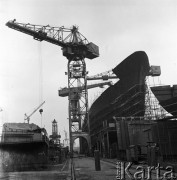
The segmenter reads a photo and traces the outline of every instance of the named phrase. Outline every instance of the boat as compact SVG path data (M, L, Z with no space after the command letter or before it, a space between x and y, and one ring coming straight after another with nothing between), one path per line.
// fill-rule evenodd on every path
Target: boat
M44 128L41 128L33 123L30 124L26 123L4 123L3 125L0 146L0 152L1 150L3 168L4 168L9 171L30 169L33 170L39 166L43 165L47 162L47 158L49 142L47 132Z
M110 121L113 116L132 116L130 115L139 116L144 116L144 109L145 93L142 93L146 90L144 88L145 82L145 78L149 72L149 67L150 69L148 58L145 52L141 51L138 51L129 56L113 69L113 71L120 80L118 82L106 89L96 101L91 105L89 113L90 125L91 134L94 134L97 129L102 125L104 121ZM127 105L129 109L125 110ZM134 107L130 105L133 103ZM140 109L137 112L136 109ZM119 111L116 110L119 109Z
M96 149L100 151L101 156L108 158L119 158L123 160L130 160L126 158L131 155L132 148L135 156L138 147L140 153L148 156L149 152L147 148L158 145L161 158L168 158L177 156L176 152L177 142L175 139L177 135L175 132L177 129L175 118L177 111L177 87L175 84L173 87L167 86L155 87L151 87L151 89L159 103L171 116L158 116L161 118L152 117L147 112L149 108L147 102L147 98L149 88L146 82L146 77L150 75L160 75L159 67L155 67L150 66L147 54L143 51L137 51L129 56L114 68L113 71L120 80L116 83L105 90L93 103L90 108L89 114L90 132L92 148L92 153ZM168 132L168 137L164 138L166 134L164 132ZM163 131L160 130L163 125ZM154 108L152 111L156 111ZM151 71L155 70L155 72ZM172 129L173 126L173 133Z
M119 79L119 81L105 90L93 103L90 108L89 112L90 132L92 147L92 149L100 149L103 156L110 157L115 157L117 154L112 152L117 152L117 133L115 125L115 120L112 118L115 116L121 117L140 116L144 116L145 110L145 90L146 92L145 83L145 79L149 74L150 67L148 58L147 54L143 51L137 51L132 54L125 59L113 69L113 71Z

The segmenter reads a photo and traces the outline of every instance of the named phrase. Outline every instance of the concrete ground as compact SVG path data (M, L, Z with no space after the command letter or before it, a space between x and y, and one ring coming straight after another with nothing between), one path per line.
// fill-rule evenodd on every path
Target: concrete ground
M76 157L72 159L74 159L75 171L75 175L76 179L74 180L113 180L120 179L120 169L123 169L124 176L121 175L121 177L124 177L124 180L128 180L133 179L133 175L138 171L143 170L141 169L137 169L136 170L137 166L133 164L129 170L131 177L128 177L128 175L122 167L116 165L117 160L115 159L102 159L100 162L101 166L101 170L96 172L95 167L95 162L94 158L87 157L81 156L83 157ZM64 164L55 166L54 165L53 169L45 171L36 171L16 172L0 172L0 179L7 180L71 180L71 168L69 160ZM151 174L151 178L148 178L151 180L157 180L157 174L155 169ZM145 175L145 179L148 179L147 176L147 165L142 165L145 169L146 173ZM166 171L162 170L161 169L161 177L165 172ZM177 173L173 175L177 177ZM125 167L127 167L127 163L126 162ZM140 163L138 166L141 166ZM119 178L116 177L119 175ZM162 180L164 179L166 178L162 178Z
M157 177L162 177L161 179L168 179L163 176L166 172L167 174L167 170L162 170L160 169L159 174L158 176L157 167L153 167L157 169L155 169L151 171L150 170L148 174L148 167L147 165L137 164L139 165L132 164L130 168L129 168L127 172L125 172L125 167L127 167L128 163L125 163L124 169L123 166L116 165L117 160L113 159L104 159L100 161L101 166L101 170L96 172L95 167L95 162L94 158L89 158L83 157L79 158L74 158L76 180L114 180L119 179L130 180L134 179L135 175L140 179L143 179L143 178L139 178L144 175L144 180L145 179L156 180L160 178ZM173 178L170 179L175 179L176 176L177 178L177 173L173 173ZM168 173L166 177L171 177L172 173ZM122 173L121 175L120 169L123 169ZM70 175L69 177L68 175L68 180L71 179Z
M93 158L77 158L74 160L75 166L75 170L76 180L112 180L116 179L116 166L113 164L101 161L101 171L96 171L95 168L95 160L94 162Z

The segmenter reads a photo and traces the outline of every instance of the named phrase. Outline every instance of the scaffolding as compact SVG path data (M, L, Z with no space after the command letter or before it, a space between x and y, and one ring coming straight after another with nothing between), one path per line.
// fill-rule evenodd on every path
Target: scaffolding
M153 85L151 84L151 80L149 76L147 76L145 82L145 112L144 116L145 118L143 119L148 120L156 120L165 118L167 116L171 116L159 103L159 102L155 96L152 92L150 87L153 86L157 86L157 84L154 83L154 77L151 78L153 78L152 81L153 79ZM158 78L158 82L159 82L159 80ZM160 84L158 83L158 85Z
M144 97L145 91L144 84L137 84L131 88L125 93L116 98L112 104L114 108L114 115L118 117L136 116L143 116L144 114L144 103L145 99Z

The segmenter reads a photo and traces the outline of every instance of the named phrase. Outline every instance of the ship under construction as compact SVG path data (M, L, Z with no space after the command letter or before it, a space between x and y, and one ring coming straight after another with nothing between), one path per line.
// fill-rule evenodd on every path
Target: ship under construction
M160 76L161 73L160 66L150 66L147 54L142 51L137 51L129 56L119 64L112 70L119 79L119 81L105 90L93 103L90 108L89 114L90 126L90 133L92 149L92 153L96 149L100 151L100 156L108 158L115 158L132 161L146 160L150 163L154 162L158 151L158 162L168 160L174 160L177 156L177 123L176 119L177 109L177 85L169 86L151 86L149 81L150 75L152 79L155 76Z

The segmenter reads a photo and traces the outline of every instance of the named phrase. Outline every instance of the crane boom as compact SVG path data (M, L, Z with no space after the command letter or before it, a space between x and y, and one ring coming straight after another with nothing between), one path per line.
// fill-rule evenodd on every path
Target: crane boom
M79 87L75 87L68 89L70 88L63 88L59 90L59 96L64 97L69 96L69 92L74 93L79 93L83 90L84 90L85 87L83 86ZM88 85L87 84L87 89L89 89L97 87L103 87L105 85L110 85L113 83L110 81L106 82L104 82Z
M118 79L118 77L117 76L113 76L103 75L104 76L99 76L97 77L93 76L89 76L88 75L87 80L98 80L102 79L103 80L114 79Z
M21 32L29 35L34 37L35 40L39 40L40 41L44 40L59 46L64 47L65 45L59 37L60 37L60 34L62 34L63 29L59 30L61 28L56 29L56 31L53 27L53 35L51 36L48 35L51 32L52 28L52 26L49 30L48 26L32 25L28 23L28 24L17 23L14 21L8 21L6 24L8 27ZM47 33L48 31L48 34Z
M114 75L115 74L111 71L113 70L109 70L105 72L104 72L91 76L87 76L87 80L97 80L102 79L103 80L114 79L118 79L118 77Z
M45 101L42 103L36 108L35 109L30 115L27 115L25 112L25 116L26 116L25 120L27 120L29 124L30 117L45 103Z
M27 23L27 24L15 22L17 21L15 20L11 21L8 21L6 24L8 27L21 32L30 35L31 37L32 35L35 40L42 41L44 40L48 42L62 47L63 53L63 55L67 57L67 58L71 58L74 54L78 54L78 56L85 57L89 59L93 59L99 56L99 51L98 46L91 42L89 43L87 39L79 32L77 27L75 25L71 28L64 28L64 26L60 27L52 27L48 25L44 26L39 25L35 25Z

